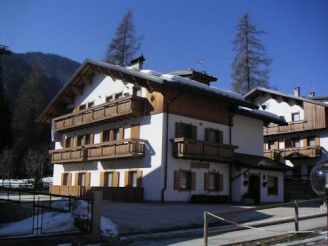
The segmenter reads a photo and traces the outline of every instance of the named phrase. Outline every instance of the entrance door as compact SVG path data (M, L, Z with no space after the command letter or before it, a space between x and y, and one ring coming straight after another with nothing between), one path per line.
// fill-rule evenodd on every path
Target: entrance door
M250 197L254 198L254 202L257 203L261 202L260 201L260 177L255 175L253 175L249 177L249 184L248 191L250 195Z

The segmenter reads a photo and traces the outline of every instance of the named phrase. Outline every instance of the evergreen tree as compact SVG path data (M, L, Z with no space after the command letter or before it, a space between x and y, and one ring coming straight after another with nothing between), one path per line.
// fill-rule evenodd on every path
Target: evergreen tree
M262 44L259 37L266 32L257 30L256 26L250 23L249 15L246 13L239 22L237 26L237 34L233 42L233 49L236 53L236 56L232 65L233 72L232 73L232 80L233 78L232 86L234 91L241 94L245 94L247 92L251 89L257 86L265 87L269 87L269 75L270 71L269 66L271 63L271 59L267 57L266 50Z
M135 31L133 20L133 14L132 10L128 10L128 11L123 18L117 29L115 38L111 42L108 47L105 59L106 62L123 66L129 65L129 62L133 59L136 52L140 49L142 37L136 36Z

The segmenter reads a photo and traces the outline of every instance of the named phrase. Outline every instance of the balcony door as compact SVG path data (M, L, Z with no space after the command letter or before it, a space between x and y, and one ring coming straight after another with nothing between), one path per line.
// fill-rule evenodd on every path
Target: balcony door
M260 176L256 175L253 175L249 176L249 183L248 190L250 197L252 197L253 198L255 203L259 203L260 201Z

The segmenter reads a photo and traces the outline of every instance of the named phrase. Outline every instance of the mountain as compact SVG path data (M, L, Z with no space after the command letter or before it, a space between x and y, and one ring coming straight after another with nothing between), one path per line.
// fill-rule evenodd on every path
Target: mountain
M42 81L45 95L48 101L49 102L63 85L71 76L79 66L80 64L77 62L67 58L53 54L47 54L39 52L29 52L27 53L14 53L10 56L1 57L3 66L3 76L8 97L9 97L12 110L15 110L15 102L21 86L23 84L30 78L33 69L36 64L40 64L43 73L42 76L43 80Z

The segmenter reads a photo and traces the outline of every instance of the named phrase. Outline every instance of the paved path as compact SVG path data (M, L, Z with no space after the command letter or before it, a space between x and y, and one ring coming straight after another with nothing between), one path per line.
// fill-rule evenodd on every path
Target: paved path
M221 204L201 204L179 203L167 203L163 204L159 203L115 203L106 201L103 205L103 216L110 218L118 227L119 233L122 235L138 233L157 232L183 229L190 228L200 228L203 224L203 211L220 211L235 210L245 206ZM291 207L279 207L265 210L249 212L228 217L232 220L242 222L257 220L262 222L286 218L290 218L294 216L294 209ZM320 204L311 204L305 207L300 207L299 212L300 216L320 213ZM213 221L218 222L212 218L209 222Z

